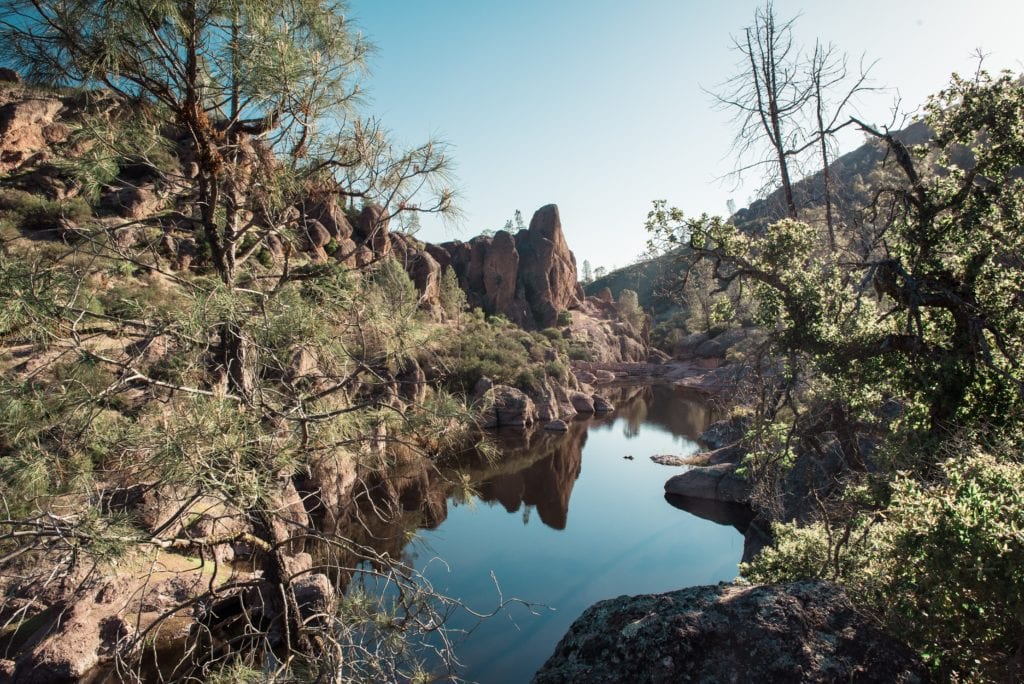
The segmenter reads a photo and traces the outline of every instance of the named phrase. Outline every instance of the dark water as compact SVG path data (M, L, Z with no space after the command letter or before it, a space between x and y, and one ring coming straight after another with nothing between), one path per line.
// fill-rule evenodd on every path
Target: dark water
M657 454L688 454L699 450L694 439L710 420L707 407L665 386L623 390L615 413L605 418L573 423L568 435L536 435L530 444L507 445L500 462L471 476L476 495L448 499L446 516L434 529L421 532L404 553L442 593L458 598L475 611L490 612L503 598L515 597L546 606L531 611L514 604L504 613L481 622L466 614L455 614L448 625L473 631L456 643L456 654L465 667L463 677L484 683L526 682L545 661L574 619L594 602L620 595L659 592L735 578L743 544L733 512L704 507L692 514L672 506L663 495L664 481L680 470L652 463L648 457ZM685 509L693 503L673 501Z

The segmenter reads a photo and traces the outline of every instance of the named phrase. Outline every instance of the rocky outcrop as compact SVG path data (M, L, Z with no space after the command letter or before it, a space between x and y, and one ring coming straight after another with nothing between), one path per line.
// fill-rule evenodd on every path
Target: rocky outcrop
M516 247L520 254L519 279L524 289L526 299L538 327L549 327L555 324L559 312L573 308L584 298L577 277L575 257L569 249L562 230L558 207L552 203L537 210L531 220L528 230L519 232L516 236Z
M39 156L45 154L51 144L58 142L67 136L68 128L57 120L57 116L63 107L63 103L59 99L43 97L27 97L9 102L0 107L0 174L7 174L18 170L28 164L39 160Z
M877 628L870 618L857 612L840 588L824 582L802 582L775 586L700 586L663 594L620 597L595 604L577 619L533 680L535 684L571 682L862 682L928 682L928 671L910 650Z
M589 353L589 361L597 363L637 363L646 362L650 356L649 331L645 322L639 329L627 320L620 317L617 305L613 302L592 297L583 300L573 314L570 330L573 338L586 345Z
M749 481L735 473L737 466L732 463L723 463L718 465L699 467L695 467L671 478L665 484L665 494L708 499L736 503L749 503L751 489Z
M442 272L441 266L425 248L423 244L411 237L400 233L394 233L389 236L393 256L403 267L414 283L421 296L420 302L421 308L435 310L440 304L440 287Z
M488 428L508 427L523 428L533 425L537 416L533 401L526 394L519 390L505 385L496 385L484 393L485 410L481 413L481 427Z
M372 204L367 204L363 209L356 224L353 236L358 244L364 245L371 249L376 256L383 257L391 252L391 243L389 229L389 216L385 208Z
M489 314L500 314L528 330L556 326L559 312L577 307L582 299L582 292L577 282L576 263L563 234L557 206L552 204L541 208L535 213L528 229L521 230L514 236L506 231L498 231L492 236L478 236L467 242L454 241L428 247L429 254L443 267L452 266L471 307L479 307Z

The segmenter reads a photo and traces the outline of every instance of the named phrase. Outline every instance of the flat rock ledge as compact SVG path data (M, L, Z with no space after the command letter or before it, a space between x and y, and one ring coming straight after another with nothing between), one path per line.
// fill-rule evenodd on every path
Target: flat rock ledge
M874 626L868 619L856 612L843 592L835 585L819 581L763 586L718 585L693 587L663 594L624 596L594 604L577 619L533 680L534 684L646 682L809 682L908 683L929 681L928 670L910 650Z

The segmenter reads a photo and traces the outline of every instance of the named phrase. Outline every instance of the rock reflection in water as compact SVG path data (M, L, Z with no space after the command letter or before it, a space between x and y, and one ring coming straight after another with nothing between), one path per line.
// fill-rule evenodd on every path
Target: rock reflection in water
M480 499L486 502L498 502L510 513L517 512L521 506L534 507L544 525L559 530L565 529L573 486L580 474L582 452L587 436L588 422L577 421L570 424L568 432L563 434L534 433L535 439L523 438L526 443L516 447L505 441L501 442L503 458L511 456L517 465L525 461L533 461L524 467L511 472L487 472L476 487Z
M740 533L745 535L754 517L754 513L749 506L736 503L669 494L665 494L665 500L674 507L701 518L723 525L730 525L736 528Z
M410 561L408 543L418 530L433 530L449 517L449 500L459 503L467 486L481 502L500 504L509 514L522 511L525 523L534 511L545 526L560 531L567 527L572 491L582 471L582 457L589 430L610 429L618 420L627 439L638 437L643 424L660 426L671 433L695 439L715 417L708 404L668 386L645 386L602 387L601 394L617 407L614 412L571 422L567 433L537 431L501 430L492 432L499 456L492 460L470 455L455 467L440 468L430 461L396 447L389 455L390 465L386 468L366 468L350 457L321 465L315 479L322 485L301 492L312 499L312 521L326 531L353 541L353 547L372 548L376 553ZM309 549L313 554L332 566L354 568L366 559L358 552L349 552L338 546L327 549ZM685 504L678 506L703 517L722 522L712 514L703 514Z

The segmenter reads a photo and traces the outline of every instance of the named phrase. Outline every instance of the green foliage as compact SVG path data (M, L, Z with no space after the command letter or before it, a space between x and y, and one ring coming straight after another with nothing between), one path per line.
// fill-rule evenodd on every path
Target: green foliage
M656 203L652 226L667 242L687 246L710 286L702 299L709 323L739 322L748 304L751 318L769 334L777 370L762 384L745 439L750 452L742 467L753 483L755 503L769 515L780 515L785 473L799 458L812 461L833 448L844 464L830 496L816 490L817 522L776 526L776 542L743 571L747 578L763 583L821 576L845 584L853 601L877 614L893 633L910 641L943 679L1003 679L1018 653L1023 629L1024 499L1019 437L1024 427L1024 319L1020 283L1024 281L1024 181L1013 171L1024 157L1024 83L1009 73L994 77L980 70L973 80L954 77L949 88L930 100L925 116L936 137L934 142L909 149L890 133L859 124L885 148L887 164L872 175L875 204L859 226L830 235L824 223L784 219L754 231L708 216L691 219ZM745 298L713 299L713 292L741 287Z
M83 224L92 217L92 208L84 198L77 197L60 200L51 200L16 189L1 189L0 194L0 218L24 231L31 232L56 228L62 219L74 224Z
M381 302L386 308L388 313L398 316L406 317L412 314L418 305L419 295L414 283L402 266L395 259L383 259L371 274L371 281L378 291Z
M460 286L454 270L449 266L443 270L440 284L439 295L440 305L448 318L458 320L467 309L468 305L465 292Z
M567 381L569 377L569 369L564 363L557 361L550 361L545 364L545 372L547 376L554 378L558 382L563 383Z
M448 338L440 352L449 370L445 382L452 391L469 394L481 378L486 377L499 384L506 384L527 391L539 392L548 376L564 380L569 372L562 362L546 360L552 352L557 353L556 345L566 345L557 329L532 334L492 317L488 322L473 318Z
M572 313L567 310L561 310L557 315L556 323L560 326L567 326L571 325L573 320Z
M943 462L941 480L929 485L904 475L893 482L891 503L880 515L862 515L842 524L819 522L802 528L792 523L775 527L776 545L762 552L752 564L742 566L742 574L751 581L770 583L822 577L842 582L857 602L871 609L890 629L913 645L943 680L1000 679L1019 646L1019 636L1024 630L1024 470L1020 463L1001 463L990 455L978 454Z
M639 304L638 296L635 291L628 289L623 289L620 293L618 301L618 311L620 319L626 321L636 329L640 329L643 325L645 317L645 313Z
M588 361L587 362L593 361L593 353L589 346L584 341L568 341L567 348L567 354L570 360Z
M71 299L73 281L68 273L48 266L38 261L12 258L0 253L0 292L5 296L0 296L0 342L45 342L55 333L62 311L60 304Z

